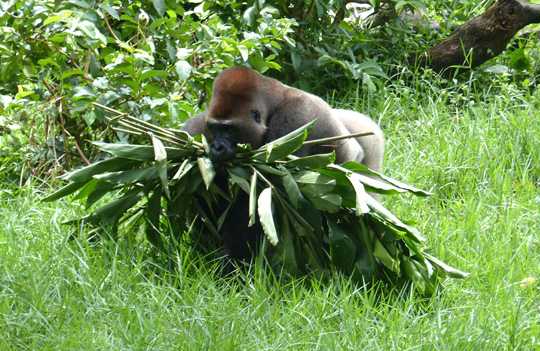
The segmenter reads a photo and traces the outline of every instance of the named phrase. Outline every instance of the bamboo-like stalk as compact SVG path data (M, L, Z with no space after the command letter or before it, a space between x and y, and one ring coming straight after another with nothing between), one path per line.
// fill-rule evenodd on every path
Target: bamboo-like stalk
M368 132L366 133L356 133L338 136L318 139L310 140L304 142L303 145L319 145L324 143L329 142L337 141L345 139L362 137L367 136L374 135L374 133L372 132Z
M93 105L94 105L109 112L115 113L117 116L108 120L112 122L118 121L118 123L126 127L132 128L140 132L145 133L151 132L167 141L185 146L186 141L179 138L171 130L159 127L153 124L136 118L126 113L93 101ZM355 133L306 141L302 145L317 145L352 138L356 138L374 135L371 131L366 133ZM202 144L194 141L195 145L202 147ZM253 150L254 153L261 150Z
M116 114L117 116L113 118L107 118L111 122L115 122L119 123L123 122L132 126L136 126L140 131L147 132L151 132L158 136L162 137L165 139L174 140L178 144L183 145L187 144L187 141L179 138L175 135L175 133L167 129L160 127L148 122L139 119L126 113L93 101L93 105L102 109L108 112ZM202 148L202 144L197 142L193 141L194 144Z
M113 127L111 128L115 131L124 133L133 135L140 136L144 135L145 134L132 130L115 127Z
M118 124L124 127L129 128L137 132L148 135L152 134L161 139L175 145L180 146L184 146L187 144L181 140L176 138L172 138L172 137L166 134L160 133L156 131L152 131L144 128L131 121L123 120L118 120Z
M140 136L149 135L153 135L152 132L142 131L138 129L134 128L130 126L123 126L127 128L127 129L116 127L112 127L113 130L119 132L126 133L131 135ZM184 145L185 144L180 144L174 141L162 136L155 136L157 137L161 140L168 143L172 144L176 146L183 147Z

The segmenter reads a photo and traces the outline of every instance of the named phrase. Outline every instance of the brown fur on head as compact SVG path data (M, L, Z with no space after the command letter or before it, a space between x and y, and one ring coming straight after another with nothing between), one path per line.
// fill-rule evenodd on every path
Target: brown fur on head
M223 71L219 74L214 83L213 94L206 118L206 122L209 128L209 136L211 140L220 129L227 128L233 130L235 143L247 143L257 148L263 144L266 130L266 122L271 109L267 95L271 94L267 78L248 68L242 67L234 67Z

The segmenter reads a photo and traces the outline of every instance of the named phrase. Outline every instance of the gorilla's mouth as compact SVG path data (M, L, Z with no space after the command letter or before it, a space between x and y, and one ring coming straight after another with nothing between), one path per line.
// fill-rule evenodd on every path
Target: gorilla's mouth
M236 144L232 142L227 138L216 138L211 142L210 147L209 153L210 159L214 162L225 162L233 159L236 153Z

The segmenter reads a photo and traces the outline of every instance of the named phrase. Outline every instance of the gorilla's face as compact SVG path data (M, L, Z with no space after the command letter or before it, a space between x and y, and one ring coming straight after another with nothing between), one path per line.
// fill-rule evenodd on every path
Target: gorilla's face
M260 93L252 72L243 70L228 70L221 74L216 81L212 98L206 119L206 135L210 143L210 158L215 161L226 161L234 157L237 144L249 144L254 148L261 146L264 141L268 111L264 98L264 94Z

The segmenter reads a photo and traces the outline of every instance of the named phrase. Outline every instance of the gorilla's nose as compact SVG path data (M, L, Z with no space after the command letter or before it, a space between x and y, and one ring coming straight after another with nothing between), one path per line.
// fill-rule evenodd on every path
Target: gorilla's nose
M229 141L222 139L216 139L211 143L210 148L210 157L212 161L219 162L223 162L232 159L235 155L235 151L233 145Z

